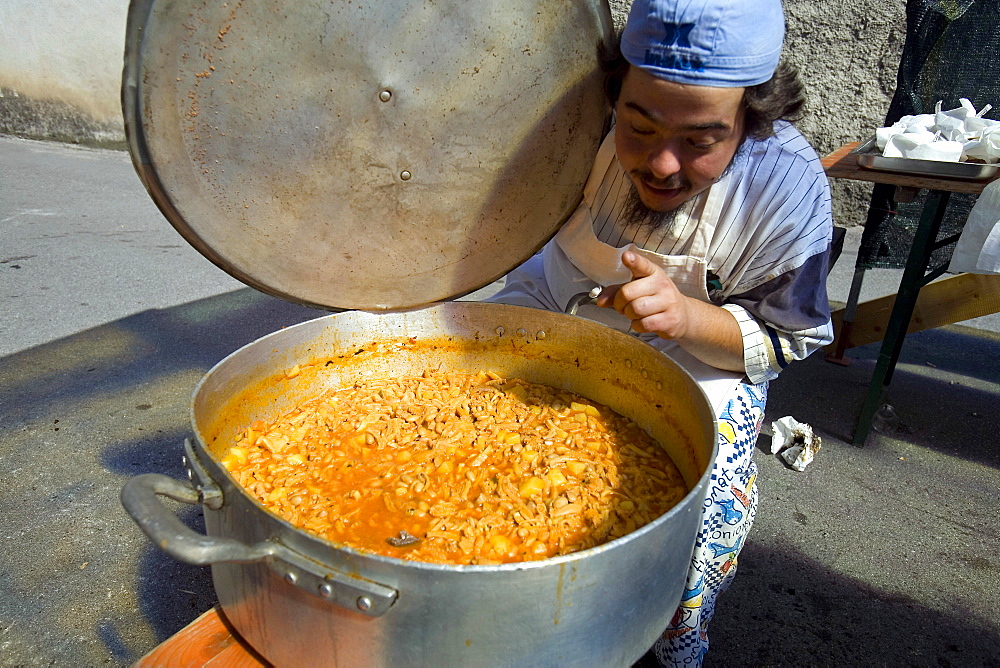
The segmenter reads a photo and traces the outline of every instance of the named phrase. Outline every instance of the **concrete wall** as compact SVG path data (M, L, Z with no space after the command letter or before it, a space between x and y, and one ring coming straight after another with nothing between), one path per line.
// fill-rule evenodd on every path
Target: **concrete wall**
M27 136L93 144L124 143L119 92L122 69L127 0L3 0L0 4L0 96L0 131Z
M0 60L0 133L101 145L124 146L119 96L127 0L3 0L0 4L0 44L5 45ZM875 0L784 0L787 18L786 58L798 66L809 90L809 115L798 125L822 155L849 141L865 138L880 126L895 84L895 74L904 35L904 2ZM862 223L870 185L834 183L835 214L838 224L850 226ZM609 0L617 23L621 24L631 0Z
M784 0L787 27L784 57L797 66L806 86L808 98L807 116L797 124L822 157L850 141L867 139L882 124L896 84L896 74L905 35L905 2L901 0L882 2L875 0ZM850 227L864 223L871 191L869 184L834 179L832 183L835 224Z

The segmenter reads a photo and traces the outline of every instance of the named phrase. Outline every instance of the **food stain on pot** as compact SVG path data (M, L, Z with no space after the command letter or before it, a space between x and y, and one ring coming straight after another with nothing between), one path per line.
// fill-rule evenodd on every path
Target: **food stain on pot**
M572 600L565 600L564 595L564 587L565 563L559 565L559 573L557 581L556 608L554 619L554 625L560 624L560 617L563 606L568 608L573 606ZM571 583L576 581L578 576L578 567L575 562L571 565L569 579Z
M553 621L554 625L558 625L560 622L560 616L562 608L563 598L563 589L565 570L565 563L560 563L559 568L556 586L556 600L554 620Z

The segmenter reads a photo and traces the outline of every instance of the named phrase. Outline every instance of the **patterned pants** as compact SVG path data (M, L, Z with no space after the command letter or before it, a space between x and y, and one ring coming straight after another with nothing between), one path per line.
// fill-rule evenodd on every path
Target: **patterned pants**
M701 528L696 540L685 590L678 608L670 624L652 650L661 666L700 666L709 646L707 627L713 616L718 595L724 591L735 576L738 554L751 527L757 509L756 466L752 458L763 419L768 386L763 383L758 385L739 384L719 417L718 455L713 467L708 497L704 502Z

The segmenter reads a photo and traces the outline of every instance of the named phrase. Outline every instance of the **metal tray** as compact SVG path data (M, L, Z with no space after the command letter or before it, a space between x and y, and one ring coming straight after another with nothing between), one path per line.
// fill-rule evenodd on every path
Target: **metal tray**
M1000 164L991 164L935 161L904 158L889 158L882 156L877 146L876 140L873 136L850 153L857 156L858 165L869 169L934 177L970 180L981 180L994 177L1000 168Z

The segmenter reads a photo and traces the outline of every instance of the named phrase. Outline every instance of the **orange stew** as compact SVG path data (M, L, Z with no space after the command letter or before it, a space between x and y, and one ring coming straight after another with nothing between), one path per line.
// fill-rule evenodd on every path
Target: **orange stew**
M402 559L458 564L491 564L541 559L584 549L618 538L652 521L678 502L688 490L678 471L661 447L634 423L606 407L565 391L489 373L474 374L427 372L420 378L366 380L308 401L270 423L255 421L226 453L223 462L240 484L270 509L297 526L337 543Z

